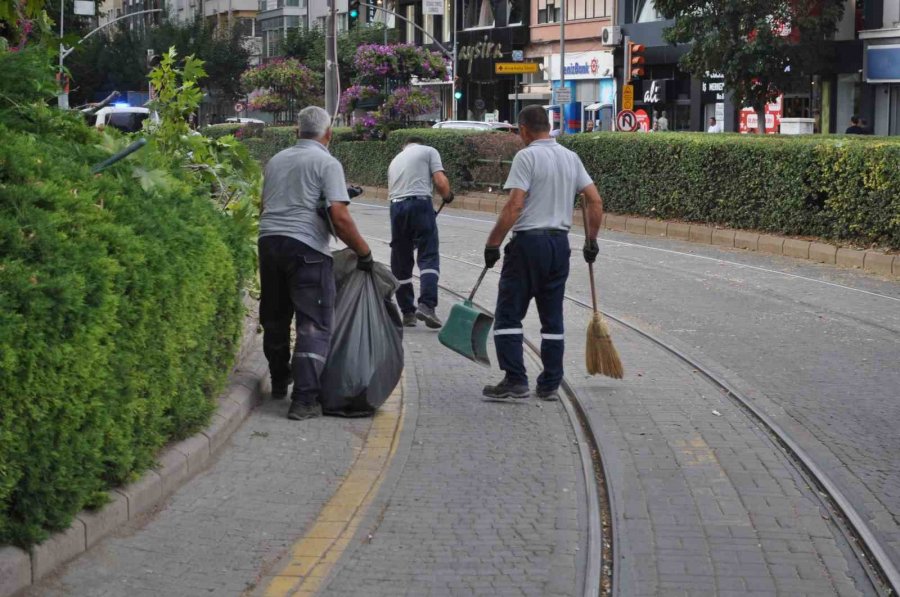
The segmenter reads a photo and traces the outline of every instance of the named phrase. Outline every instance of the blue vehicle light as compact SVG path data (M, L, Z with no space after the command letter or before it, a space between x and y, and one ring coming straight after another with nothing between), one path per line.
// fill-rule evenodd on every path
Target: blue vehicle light
M126 108L131 106L126 102L115 102L112 107L121 108Z

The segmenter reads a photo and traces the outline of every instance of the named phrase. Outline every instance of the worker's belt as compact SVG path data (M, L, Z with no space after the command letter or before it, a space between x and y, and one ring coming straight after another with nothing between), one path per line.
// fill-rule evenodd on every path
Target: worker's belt
M538 229L531 229L513 232L513 238L520 236L563 236L568 235L568 230L564 229L544 228Z
M408 200L427 200L431 201L432 197L426 196L407 196L389 200L392 203L399 203Z

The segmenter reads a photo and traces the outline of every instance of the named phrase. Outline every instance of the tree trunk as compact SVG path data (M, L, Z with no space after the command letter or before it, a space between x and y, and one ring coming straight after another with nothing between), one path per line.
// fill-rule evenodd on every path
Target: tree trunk
M766 134L765 103L761 103L754 107L758 117L758 134L764 135Z

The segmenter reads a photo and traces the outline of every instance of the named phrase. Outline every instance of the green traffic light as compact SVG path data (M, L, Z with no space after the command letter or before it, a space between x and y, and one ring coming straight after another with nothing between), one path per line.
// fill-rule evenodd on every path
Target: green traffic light
M455 99L457 99L457 100L461 99L463 94L462 93L461 91L456 91L454 94Z
M349 14L351 18L357 18L359 13L358 14L358 10L354 9L352 9Z

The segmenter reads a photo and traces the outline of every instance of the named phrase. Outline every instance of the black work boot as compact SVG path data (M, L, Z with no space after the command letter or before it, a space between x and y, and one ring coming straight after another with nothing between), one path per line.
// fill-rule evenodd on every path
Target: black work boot
M410 313L404 313L402 322L404 327L416 327L417 323L417 317L415 311Z
M443 325L440 319L436 314L433 308L424 304L420 304L416 313L417 318L425 322L426 326L432 329L439 329Z
M291 382L290 380L278 381L272 379L271 386L271 395L273 399L283 399L288 393L288 388Z
M558 389L545 389L537 388L535 393L538 398L545 401L559 401L559 394Z
M309 404L295 400L292 402L287 415L287 418L293 420L302 420L319 417L322 415L322 409L320 404L316 402L316 403Z
M527 384L517 384L511 383L505 378L498 384L485 386L483 390L483 395L487 398L493 400L524 399L530 397L530 391Z

